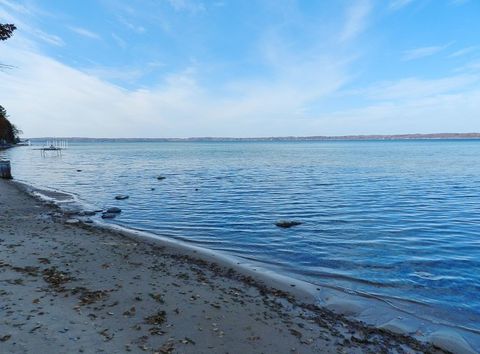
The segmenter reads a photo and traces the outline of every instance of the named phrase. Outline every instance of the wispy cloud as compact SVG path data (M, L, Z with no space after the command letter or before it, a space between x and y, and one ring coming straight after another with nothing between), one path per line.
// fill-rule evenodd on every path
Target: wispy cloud
M403 60L407 60L406 61L418 59L426 57L431 56L440 52L446 48L447 46L445 45L443 46L430 46L417 48L404 51L403 56Z
M347 9L346 14L346 18L343 29L340 34L340 40L344 42L350 40L354 38L364 31L367 26L368 22L368 17L372 9L372 4L370 0L359 0L353 2Z
M476 46L470 46L456 51L450 54L449 57L454 58L456 57L460 57L471 53L478 49L478 47Z
M206 9L204 3L196 0L167 0L168 3L177 11L186 11L191 13L195 13L204 12Z
M17 3L13 3L7 0L0 0L0 20L3 22L13 23L17 26L20 37L26 37L38 39L45 43L56 46L64 46L64 42L62 38L57 35L46 32L27 22L27 18L31 18L37 15L36 9L27 7Z
M386 82L377 84L367 89L355 92L355 94L362 94L372 100L392 101L418 98L425 97L430 97L441 94L451 94L460 91L468 90L471 86L480 83L480 75L476 74L470 74L468 75L461 75L445 77L434 79L423 79L414 77L402 79L392 82Z
M113 39L118 46L123 49L126 49L127 47L127 42L123 39L114 33L111 34L111 35Z
M98 40L102 38L97 34L84 28L80 27L74 27L72 26L68 28L70 29L70 30L84 37L91 38L89 39L94 39Z
M118 20L121 24L125 26L131 30L139 34L145 33L146 32L146 28L140 25L138 25L128 20L124 17L122 16L118 16Z
M59 36L50 34L45 32L38 29L30 29L31 34L41 40L49 44L57 46L64 46L64 41Z
M415 0L391 0L389 5L391 9L396 10L398 10L408 5L414 1Z

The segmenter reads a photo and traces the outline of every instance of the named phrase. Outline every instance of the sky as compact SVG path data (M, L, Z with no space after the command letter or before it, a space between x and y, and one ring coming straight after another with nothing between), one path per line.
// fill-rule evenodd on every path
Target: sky
M0 0L0 23L14 23L18 28L13 38L0 43L0 63L12 67L0 69L0 104L6 108L11 120L29 137L231 137L291 136L463 132L480 132L480 1L476 0L196 0Z

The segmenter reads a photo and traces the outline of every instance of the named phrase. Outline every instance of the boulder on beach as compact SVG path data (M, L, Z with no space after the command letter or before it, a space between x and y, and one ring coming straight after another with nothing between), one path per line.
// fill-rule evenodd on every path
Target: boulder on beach
M112 208L108 208L106 212L107 213L120 213L121 211L121 209L117 207L110 207Z
M129 196L127 195L119 195L115 196L115 199L118 200L124 200L129 198Z
M279 221L278 221L274 224L278 227L285 228L289 228L295 226L301 225L302 223L298 221L290 220L281 220Z
M116 217L117 215L117 213L111 213L107 212L102 214L102 219L112 219Z

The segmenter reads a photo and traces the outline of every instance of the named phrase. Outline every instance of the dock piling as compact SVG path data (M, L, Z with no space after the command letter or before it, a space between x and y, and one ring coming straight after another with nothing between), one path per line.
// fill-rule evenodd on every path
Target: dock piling
M1 160L0 163L0 178L7 179L12 179L11 170L10 160Z

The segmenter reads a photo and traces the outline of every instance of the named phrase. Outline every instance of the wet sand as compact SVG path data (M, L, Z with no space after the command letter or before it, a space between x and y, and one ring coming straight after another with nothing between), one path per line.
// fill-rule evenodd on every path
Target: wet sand
M308 299L308 295L293 287L290 291L273 288L270 283L260 281L223 264L195 256L195 251L182 252L178 248L139 241L122 233L81 223L71 224L65 223L69 218L53 205L46 205L23 192L13 182L0 180L0 353L101 353L323 353L444 353L439 349L406 336L375 328L315 306Z

